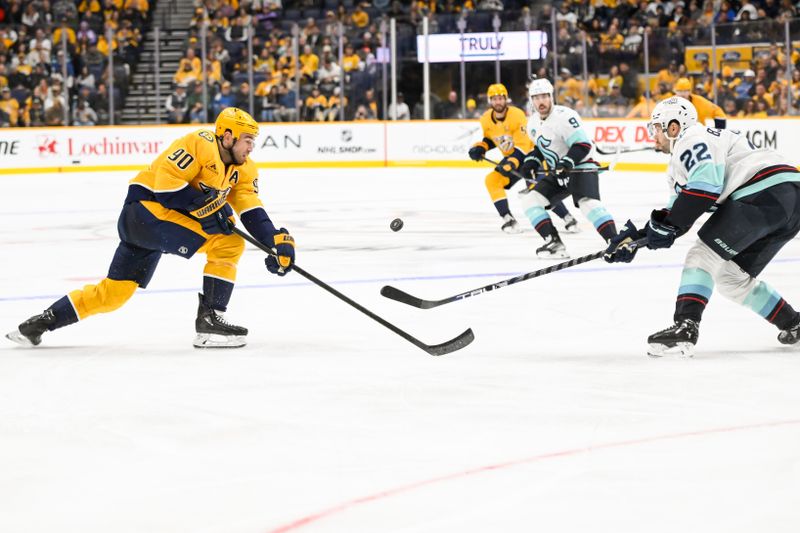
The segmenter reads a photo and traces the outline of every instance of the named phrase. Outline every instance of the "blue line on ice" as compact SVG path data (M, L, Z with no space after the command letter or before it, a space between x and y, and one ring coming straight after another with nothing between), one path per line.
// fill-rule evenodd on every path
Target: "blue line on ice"
M374 278L328 281L322 280L331 285L344 285L415 281L429 281L463 279L498 278L498 280L524 274L524 272L495 272L493 273L481 273L421 276ZM683 267L683 263L674 263L670 264L642 265L605 265L597 267L583 267L565 269L560 273L575 274L595 273L602 271L637 270L677 269ZM238 283L235 290L250 289L281 289L292 287L313 285L310 281L303 280L295 282L260 284L248 284ZM0 297L0 302L7 302L46 299L56 299L62 297L64 293L59 294ZM152 289L139 290L138 294L156 294L190 292L197 292L200 287L192 287L188 288ZM784 259L774 259L771 264L799 263L800 258L786 258ZM540 268L546 268L548 263L543 262Z

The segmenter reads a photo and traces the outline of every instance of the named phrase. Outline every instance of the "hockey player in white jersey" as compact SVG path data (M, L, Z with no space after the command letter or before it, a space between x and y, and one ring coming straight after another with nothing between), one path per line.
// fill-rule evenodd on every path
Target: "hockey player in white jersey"
M568 258L567 251L546 210L571 195L574 203L589 220L606 242L617 234L615 222L600 201L598 177L594 146L582 125L579 115L572 109L554 104L553 87L549 80L543 78L533 80L529 87L529 95L533 109L527 125L527 131L535 146L525 159L522 168L522 174L536 176L545 166L548 171L523 197L525 212L532 225L546 242L535 251L540 258Z
M688 252L679 287L674 316L675 325L649 336L649 354L653 357L675 352L690 357L698 340L700 319L715 287L725 296L753 310L779 329L778 341L784 344L800 344L800 315L771 286L756 278L782 247L800 232L800 172L773 150L757 150L746 136L735 131L709 128L697 123L697 113L691 103L680 97L673 97L659 103L653 110L648 128L658 150L671 155L667 173L670 185L676 193L667 208L653 211L646 228L638 231L629 220L623 232L613 239L605 254L606 262L631 262L636 252L630 241L646 236L648 249L669 248L676 238L687 232L704 212L714 210L713 215L699 228L697 241Z

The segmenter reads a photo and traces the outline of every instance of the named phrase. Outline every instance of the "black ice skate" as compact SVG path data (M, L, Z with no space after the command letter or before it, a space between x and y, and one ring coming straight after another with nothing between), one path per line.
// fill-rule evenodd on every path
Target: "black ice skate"
M565 226L564 231L568 233L579 233L581 230L575 217L568 213L563 219Z
M698 340L699 334L699 323L691 319L683 319L670 327L653 334L648 337L648 345L649 343L648 355L652 357L659 357L670 354L679 355L685 357L692 357L694 354L694 348Z
M786 330L781 331L778 335L778 341L783 344L788 345L794 345L800 342L800 322L794 326Z
M9 339L23 346L38 346L41 342L41 336L54 324L56 319L52 309L47 309L41 314L32 317L20 324L17 331L10 332L5 336Z
M558 234L554 234L547 237L544 244L536 250L537 257L551 259L560 259L558 258L568 259L569 257L565 247Z
M246 328L234 325L225 321L223 314L207 306L204 301L203 295L199 294L199 304L196 321L196 329L197 335L193 344L195 348L238 348L246 345L246 336L248 332Z
M522 231L514 217L510 215L505 215L503 218L504 222L501 227L501 230L506 233L513 234L521 233Z

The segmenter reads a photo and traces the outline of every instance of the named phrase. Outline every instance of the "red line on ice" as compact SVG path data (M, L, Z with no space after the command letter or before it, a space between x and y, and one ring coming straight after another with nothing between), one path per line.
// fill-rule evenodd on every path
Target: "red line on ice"
M547 460L590 453L596 451L651 443L686 438L761 429L769 429L783 426L800 425L800 419L790 420L686 432L619 441L547 453L510 461L489 465L432 478L389 489L365 496L350 500L308 515L270 530L266 533L284 533L297 530L304 526L330 516L340 513L356 506L395 496L420 488L443 482L471 476L491 471L504 469Z

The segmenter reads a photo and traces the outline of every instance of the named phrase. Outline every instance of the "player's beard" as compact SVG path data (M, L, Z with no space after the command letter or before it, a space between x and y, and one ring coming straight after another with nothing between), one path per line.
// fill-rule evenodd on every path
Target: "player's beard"
M231 144L230 148L225 148L224 144L220 144L221 148L227 151L231 161L235 165L241 165L245 162L246 157L239 158L234 150L235 146L239 139L235 139Z
M236 143L234 143L230 150L231 158L234 164L237 165L241 165L245 162L246 156L241 157L237 155L234 149Z
M541 115L540 116L544 118L548 116L552 110L552 103L548 104L550 105L541 104L537 106L536 107L537 112Z
M494 115L504 115L507 109L507 104L504 104L500 106L492 104L492 108L496 114Z

